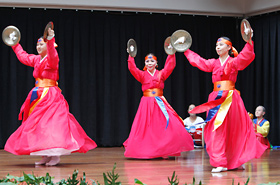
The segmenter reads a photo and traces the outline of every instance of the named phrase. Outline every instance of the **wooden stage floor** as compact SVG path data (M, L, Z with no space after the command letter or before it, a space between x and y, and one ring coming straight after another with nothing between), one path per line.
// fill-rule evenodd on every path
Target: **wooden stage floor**
M181 184L191 184L194 176L196 180L196 185L200 180L202 184L217 185L232 185L232 178L236 184L244 184L249 176L250 178L249 185L273 182L280 182L280 150L267 150L261 158L251 160L245 164L246 170L236 170L217 173L211 173L212 168L209 163L209 158L205 149L197 149L187 152L183 152L180 157L172 158L166 160L162 159L144 160L128 159L123 156L124 148L120 147L106 148L99 147L84 154L75 153L68 156L62 156L59 165L51 167L47 167L43 165L35 166L34 162L40 160L40 157L32 156L17 156L0 149L0 180L8 174L16 176L22 176L23 172L40 176L45 176L47 172L54 177L54 182L58 182L62 179L67 179L77 169L81 178L84 171L91 185L90 179L97 181L101 184L104 184L103 177L103 172L110 172L116 162L117 166L115 172L119 174L119 181L124 185L133 185L135 177L148 185L167 185L168 181L167 177L171 177L175 170Z

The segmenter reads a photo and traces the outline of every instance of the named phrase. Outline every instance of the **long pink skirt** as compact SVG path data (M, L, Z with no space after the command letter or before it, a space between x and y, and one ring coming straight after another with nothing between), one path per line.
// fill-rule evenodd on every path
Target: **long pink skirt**
M234 90L231 106L225 119L221 126L213 132L214 122L216 115L213 118L213 119L206 124L204 132L204 136L206 144L206 148L210 158L210 164L215 167L225 167L229 169L233 169L238 167L245 163L254 158L259 158L267 148L258 141L255 134L253 124L246 110L243 102L240 96L236 90ZM209 101L214 100L219 92L214 90L209 96ZM227 93L225 90L223 93Z
M90 139L71 113L69 113L69 107L60 90L58 87L50 87L45 95L38 103L28 117L27 117L30 107L30 102L32 91L31 91L22 107L25 116L20 127L11 135L7 141L4 149L9 152L18 155L66 155L75 152L79 152L84 153L98 146L96 144L92 139Z
M143 96L141 100L140 104L133 123L130 134L127 140L123 143L125 148L125 157L132 158L148 159L153 158L172 156L179 156L181 152L186 151L193 150L194 146L192 138L183 126L182 121L177 114L163 97L163 96L159 98L163 101L169 116L169 122L168 127L166 118L161 110L154 97L145 97Z

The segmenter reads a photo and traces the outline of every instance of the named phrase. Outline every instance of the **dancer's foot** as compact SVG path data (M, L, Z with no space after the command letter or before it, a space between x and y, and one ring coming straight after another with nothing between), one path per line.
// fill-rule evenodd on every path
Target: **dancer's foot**
M41 161L35 162L35 165L41 165L45 164L51 160L51 157L43 156L42 157Z
M227 168L219 167L215 168L213 168L211 172L214 173L222 172L223 171L227 171Z
M211 173L212 175L212 177L223 177L223 173Z
M51 156L51 160L47 163L44 165L49 166L53 166L57 165L60 161L60 156Z
M238 167L238 169L243 170L245 170L245 164L242 164L242 165Z

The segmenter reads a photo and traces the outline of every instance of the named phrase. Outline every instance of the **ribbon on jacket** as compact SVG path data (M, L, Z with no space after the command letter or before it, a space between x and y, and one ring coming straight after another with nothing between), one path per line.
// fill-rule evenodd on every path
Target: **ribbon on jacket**
M35 87L32 92L30 102L30 104L35 100L38 98L37 92L39 87Z
M220 105L217 106L209 110L207 117L205 121L206 122L210 121L214 116L216 114L220 107ZM217 97L214 99L216 100L221 98L223 93L223 91L219 91Z
M157 103L164 115L167 121L166 128L165 128L166 130L169 124L169 116L164 104L164 103L160 97L156 96L155 98L157 102Z
M233 90L230 90L228 93L226 98L225 101L221 104L217 114L216 118L214 122L214 127L213 131L214 131L220 126L221 126L226 116L231 105L232 101Z
M43 99L48 92L49 88L47 87L42 89L44 90L43 91L40 97L37 97L36 101L34 100L33 99L34 103L29 110L28 116L32 113L37 104ZM37 93L37 90L36 91Z
M219 91L217 97L216 96L215 100L211 101L205 103L195 107L195 108L190 111L190 113L196 114L208 111L209 110L216 107L224 102L226 98L227 94L228 93L223 93L223 91Z
M223 122L227 114L232 102L232 98L233 92L235 90L229 90L228 93L222 93L225 91L219 91L217 96L216 96L215 100L205 103L196 107L192 110L189 112L194 114L203 112L208 111L208 114L206 119L205 122L211 121L213 117L217 114L217 115L214 122L214 127L213 131L215 131Z
M165 117L167 121L167 124L165 130L168 127L169 123L169 116L164 103L162 99L161 100L160 96L163 97L163 89L155 88L151 88L153 89L147 89L144 91L143 92L143 96L148 97L154 97L158 105Z

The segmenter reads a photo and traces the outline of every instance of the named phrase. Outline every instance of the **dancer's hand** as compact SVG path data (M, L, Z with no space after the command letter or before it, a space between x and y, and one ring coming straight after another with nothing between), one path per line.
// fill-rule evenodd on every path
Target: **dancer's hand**
M50 27L48 30L48 35L47 39L50 40L55 36L54 31L54 29L53 31Z

